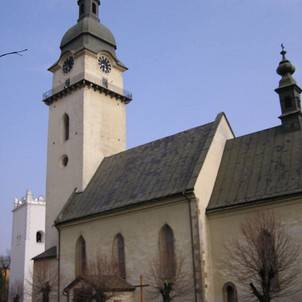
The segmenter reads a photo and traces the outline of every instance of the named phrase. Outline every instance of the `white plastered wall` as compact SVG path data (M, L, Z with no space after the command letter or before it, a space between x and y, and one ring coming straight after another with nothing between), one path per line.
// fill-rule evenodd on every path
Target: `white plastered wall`
M48 146L46 198L48 200L46 212L46 250L51 247L57 245L57 232L54 226L54 222L58 214L75 188L81 189L83 180L83 108L84 92L82 88L68 95L49 106ZM64 142L63 137L63 116L65 113L69 115L70 121L70 137L68 141ZM62 163L62 155L68 155L68 164L65 168Z
M209 232L211 243L212 267L213 297L207 301L212 302L223 302L223 287L225 283L235 281L226 274L227 269L224 264L226 254L224 253L225 247L233 240L240 237L240 226L250 218L255 216L261 211L273 211L274 214L281 219L281 222L287 234L296 242L302 245L302 203L300 198L296 200L284 200L281 202L243 209L238 209L223 211L219 213L208 215L209 227ZM288 297L283 300L278 300L278 302L295 302L302 301L302 292L292 297ZM240 294L240 288L237 283L239 294L239 301L241 301ZM302 285L302 275L299 275L300 283ZM302 259L301 261L301 271L302 269Z
M176 249L185 259L185 264L184 268L188 273L193 285L192 251L188 204L187 201L180 201L180 202L157 206L143 208L105 217L100 217L93 220L68 226L62 228L60 238L61 245L60 247L61 287L60 291L70 282L74 280L75 276L75 247L77 239L81 236L85 238L88 261L93 261L97 253L106 256L110 258L112 254L112 247L114 238L119 232L123 235L125 242L126 267L127 281L134 285L139 284L139 278L142 273L147 283L147 275L150 270L150 264L156 257L158 252L159 236L160 229L167 223L173 230L176 242ZM187 299L174 300L180 302L192 302L192 296ZM138 301L139 290L135 294L134 300L128 302L134 302ZM146 295L146 302L155 301L150 296ZM60 301L64 301L63 297Z
M11 257L10 291L10 301L12 301L13 297L22 286L23 292L23 301L31 301L32 278L33 274L33 263L32 258L44 251L45 245L45 239L44 235L45 229L45 201L26 201L24 204L14 209L13 214L13 230L12 234ZM36 242L36 234L38 231L42 231L42 242Z
M13 211L13 225L12 232L11 255L11 267L9 284L10 300L12 300L12 296L20 285L23 287L24 285L24 280L25 258L26 237L26 233L27 227L26 229L27 217L27 208L25 204L18 208Z

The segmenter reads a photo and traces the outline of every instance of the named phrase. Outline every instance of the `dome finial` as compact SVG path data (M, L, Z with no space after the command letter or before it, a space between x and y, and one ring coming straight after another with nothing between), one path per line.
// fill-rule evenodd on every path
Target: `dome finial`
M282 55L282 59L277 69L277 73L282 77L288 77L289 75L293 75L295 72L295 67L286 57L287 52L285 49L284 44L281 44L281 46L282 50L280 54Z

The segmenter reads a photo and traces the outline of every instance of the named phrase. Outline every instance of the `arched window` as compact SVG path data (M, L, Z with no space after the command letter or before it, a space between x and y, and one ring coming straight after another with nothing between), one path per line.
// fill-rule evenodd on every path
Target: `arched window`
M42 243L43 241L43 232L42 231L38 231L36 234L36 242L38 243Z
M95 15L97 12L97 8L96 3L92 3L92 11Z
M70 120L68 114L65 113L63 116L63 137L64 141L65 141L69 140L70 124Z
M85 273L86 269L87 260L86 259L86 244L84 239L81 235L77 240L76 244L75 263L75 271L76 277L83 275Z
M165 225L161 228L160 233L159 241L160 263L160 267L161 273L163 278L172 278L175 276L176 272L175 246L175 241L173 231L170 226L166 225Z
M115 236L113 244L113 257L116 267L117 265L117 270L120 277L124 279L126 279L126 272L125 253L124 237L120 234L119 234Z
M237 294L237 290L235 284L231 282L229 282L224 285L223 290L224 302L236 302L238 301Z

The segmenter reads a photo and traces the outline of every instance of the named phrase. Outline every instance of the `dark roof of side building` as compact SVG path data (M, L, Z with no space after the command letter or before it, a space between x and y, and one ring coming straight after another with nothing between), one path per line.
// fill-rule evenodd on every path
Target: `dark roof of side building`
M302 192L302 131L288 131L281 126L277 126L269 129L239 137L227 141L225 149L213 192L208 208L208 212L221 209L237 206L248 205L263 200L270 199Z
M73 193L56 220L57 224L81 218L131 206L144 202L155 200L181 193L194 188L195 183L218 125L223 115L219 114L214 122L173 135L120 153L104 159L90 182L84 192L78 193Z
M132 285L125 280L117 276L109 275L105 276L104 277L104 287L105 291L123 292L134 291L135 291L136 287ZM89 280L85 280L85 279L81 277L77 277L77 278L67 285L63 290L63 292L67 294L77 286L85 284L93 287L93 285L89 284ZM91 279L99 277L97 276L91 276Z
M56 258L57 254L57 250L56 246L55 246L51 248L38 255L31 259L35 261L39 260L42 260L52 258Z

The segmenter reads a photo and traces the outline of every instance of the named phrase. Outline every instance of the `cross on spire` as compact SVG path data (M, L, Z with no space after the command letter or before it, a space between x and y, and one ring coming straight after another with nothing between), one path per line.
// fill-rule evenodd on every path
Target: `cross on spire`
M286 60L286 56L285 56L287 52L286 52L284 44L282 42L281 46L282 50L280 54L282 55L282 60L285 61Z

